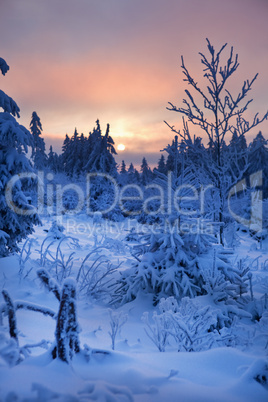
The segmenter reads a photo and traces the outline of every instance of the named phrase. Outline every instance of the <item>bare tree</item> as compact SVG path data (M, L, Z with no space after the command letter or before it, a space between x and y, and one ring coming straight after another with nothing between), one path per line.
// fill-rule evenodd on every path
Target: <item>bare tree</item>
M230 53L225 64L220 65L220 61L223 52L227 45L223 45L217 53L207 38L208 57L202 53L200 53L204 73L204 77L207 81L207 85L205 89L201 88L185 66L183 56L181 67L184 75L184 79L194 92L194 96L188 89L184 89L187 96L183 101L183 107L178 107L169 102L168 110L180 113L183 117L183 133L167 123L169 127L183 139L188 145L193 143L188 123L192 123L208 137L210 150L209 173L213 184L217 190L220 202L217 207L218 220L220 223L220 240L223 244L223 228L222 224L224 220L223 214L226 197L231 186L235 184L243 176L244 170L242 169L237 173L235 179L232 177L232 183L226 181L226 173L230 166L230 159L225 157L226 143L227 138L236 131L238 136L243 136L266 119L268 118L268 111L264 116L260 118L258 112L250 123L245 117L245 113L253 99L246 100L248 93L252 88L253 84L257 78L258 74L255 75L253 79L244 81L241 91L236 95L231 94L230 90L226 88L226 84L229 79L236 71L239 65L238 60L238 55L233 53L233 47L231 47ZM201 99L201 102L194 99Z

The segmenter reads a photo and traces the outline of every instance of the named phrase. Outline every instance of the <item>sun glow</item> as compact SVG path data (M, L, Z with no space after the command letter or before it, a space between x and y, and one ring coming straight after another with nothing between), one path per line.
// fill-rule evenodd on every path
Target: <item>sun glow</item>
M117 150L120 151L124 151L125 149L125 145L124 144L120 144L117 146Z

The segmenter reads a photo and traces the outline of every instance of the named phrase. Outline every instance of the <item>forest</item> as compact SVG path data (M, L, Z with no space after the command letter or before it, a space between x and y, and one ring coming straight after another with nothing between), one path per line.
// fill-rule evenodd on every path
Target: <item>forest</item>
M0 194L0 265L1 269L0 330L0 399L6 401L52 400L149 401L177 400L179 393L183 400L230 401L267 401L268 377L268 141L260 130L261 123L268 118L268 112L248 120L247 113L252 100L247 97L258 76L243 82L239 93L233 93L227 84L238 68L238 56L225 44L217 51L207 39L207 54L200 53L206 87L201 87L181 59L185 88L185 97L179 107L170 102L166 108L182 118L184 129L180 130L167 122L163 123L170 132L170 143L160 150L156 168L151 168L146 159L146 149L139 167L115 162L116 148L108 123L104 131L98 119L89 133L66 134L60 155L45 143L41 120L36 111L32 113L29 129L19 124L20 109L12 98L0 90ZM0 57L0 67L3 77L10 70L6 61ZM251 143L247 138L249 132L254 133Z

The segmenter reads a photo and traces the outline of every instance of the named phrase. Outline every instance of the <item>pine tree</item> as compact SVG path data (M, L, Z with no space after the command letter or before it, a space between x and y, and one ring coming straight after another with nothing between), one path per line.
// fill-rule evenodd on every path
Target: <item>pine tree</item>
M126 169L126 165L123 159L122 161L120 170L120 174L126 174L127 173Z
M64 166L66 174L71 177L76 174L78 170L79 160L78 149L79 145L79 135L76 128L75 127L74 133L69 142L69 144L67 139L67 148L65 158L65 164Z
M23 126L18 124L16 120L13 116L18 117L20 109L14 101L2 91L0 91L0 107L4 110L0 114L0 256L4 256L11 252L16 252L19 250L18 243L34 231L34 225L40 223L39 219L33 207L29 205L24 191L30 191L33 185L33 181L29 179L19 181L19 176L12 187L12 194L8 191L11 185L10 180L20 173L32 173L33 169L29 160L26 155L29 147L33 147L33 139L31 133ZM9 67L3 59L0 59L0 69L3 75L9 70Z
M118 177L119 183L119 184L123 186L127 184L128 178L128 176L125 162L123 159L121 165L120 169L120 173Z
M33 141L34 145L32 149L32 158L34 162L34 167L39 170L44 169L45 165L46 167L47 157L45 151L45 143L43 138L41 138L42 129L42 125L39 117L35 111L32 114L32 118L30 124L30 130L32 134L33 138Z
M116 163L113 155L117 154L114 147L114 142L112 138L109 134L110 127L108 123L105 135L103 137L101 130L99 120L97 120L96 123L97 127L93 131L89 138L89 140L92 146L92 150L88 158L85 168L87 172L96 172L107 173L112 176L116 176L117 172Z
M239 175L238 171L242 171L244 172L246 168L248 157L248 151L247 146L246 139L244 134L240 135L238 135L237 130L234 130L232 136L230 143L227 150L226 149L230 162L230 166L232 170L233 168L235 175L235 177Z
M62 168L59 155L55 152L53 150L52 144L49 149L48 157L47 162L47 167L52 171L55 173L61 172Z
M167 171L165 162L165 158L163 154L162 154L158 162L158 165L157 170L161 173L165 174Z
M143 185L145 185L149 184L152 180L153 174L149 166L148 165L147 161L145 157L143 157L141 167L141 181Z
M176 134L171 145L169 144L165 147L163 151L166 151L168 154L167 162L166 163L166 170L167 172L171 171L175 177L177 177L182 174L183 174L184 162L184 150L185 146L183 141L179 142L178 140L178 136Z

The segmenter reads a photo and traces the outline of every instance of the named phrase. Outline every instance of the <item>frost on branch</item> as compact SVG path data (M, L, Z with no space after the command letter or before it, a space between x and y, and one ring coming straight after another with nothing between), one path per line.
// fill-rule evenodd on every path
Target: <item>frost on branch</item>
M14 100L3 92L4 91L0 90L0 107L2 107L4 111L5 112L9 113L16 117L20 117L20 113L19 115L20 109Z

